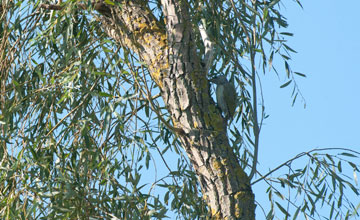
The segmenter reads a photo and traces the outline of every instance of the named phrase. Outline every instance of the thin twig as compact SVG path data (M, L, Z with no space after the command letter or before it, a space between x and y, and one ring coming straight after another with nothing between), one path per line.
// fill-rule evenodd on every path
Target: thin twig
M254 145L254 151L252 168L249 177L250 181L252 179L256 172L257 161L258 157L259 139L260 130L258 122L257 98L256 74L255 59L255 49L254 51L256 44L256 24L254 24L253 28L251 44L249 45L251 60L251 66L252 70L251 75L252 86L253 96L253 126L254 140L255 138ZM256 4L255 6L255 11L256 9Z
M253 185L258 182L264 179L269 176L269 175L273 173L294 160L304 156L307 155L311 154L312 152L321 151L339 150L346 151L359 155L360 158L360 152L353 150L345 148L321 148L319 149L313 149L309 151L300 153L298 154L294 157L281 164L277 167L266 174L264 175L260 178L251 183L251 185Z

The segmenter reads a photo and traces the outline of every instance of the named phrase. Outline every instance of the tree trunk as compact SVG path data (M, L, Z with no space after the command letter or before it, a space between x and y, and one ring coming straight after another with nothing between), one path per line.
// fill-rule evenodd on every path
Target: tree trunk
M226 122L217 108L209 93L209 84L205 70L202 66L196 51L192 29L193 25L189 22L188 9L185 1L171 0L161 0L165 19L165 26L158 22L152 13L142 1L121 1L122 7L114 7L109 10L101 10L103 27L108 35L118 42L132 50L147 64L152 78L160 88L163 99L171 115L174 126L173 130L179 138L197 174L204 198L211 210L211 216L215 219L241 219L248 220L255 219L255 209L254 198L248 177L240 165L228 142Z

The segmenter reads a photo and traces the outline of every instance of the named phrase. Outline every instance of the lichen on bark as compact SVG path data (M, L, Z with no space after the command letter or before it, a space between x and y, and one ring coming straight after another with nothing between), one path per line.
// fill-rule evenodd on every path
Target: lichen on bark
M192 43L194 39L192 26L187 7L184 1L168 0L161 0L165 22L160 23L142 1L121 1L122 8L111 7L112 15L101 18L105 32L112 38L133 51L147 64L151 77L159 87L165 104L171 116L174 128L182 129L174 131L178 136L197 174L204 198L208 204L212 218L217 219L244 219L248 220L255 219L255 209L254 198L248 177L242 168L229 144L225 119L221 115L209 93L209 84L205 70L196 51L196 44Z

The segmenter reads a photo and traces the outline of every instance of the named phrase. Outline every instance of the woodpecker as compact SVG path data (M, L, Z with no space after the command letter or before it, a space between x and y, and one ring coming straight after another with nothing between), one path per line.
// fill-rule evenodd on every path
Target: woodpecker
M234 115L237 103L237 96L235 87L232 83L228 81L224 75L221 75L209 81L217 84L216 91L216 97L217 103L224 115L226 120L232 119Z

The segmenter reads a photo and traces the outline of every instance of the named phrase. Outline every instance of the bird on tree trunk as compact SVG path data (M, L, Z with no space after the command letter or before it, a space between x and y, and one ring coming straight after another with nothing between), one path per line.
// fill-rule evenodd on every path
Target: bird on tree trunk
M225 117L226 121L232 118L234 115L237 103L237 97L236 90L234 84L228 81L226 77L227 76L221 75L209 81L212 82L216 84L217 85L216 90L216 96L217 104L221 110Z

